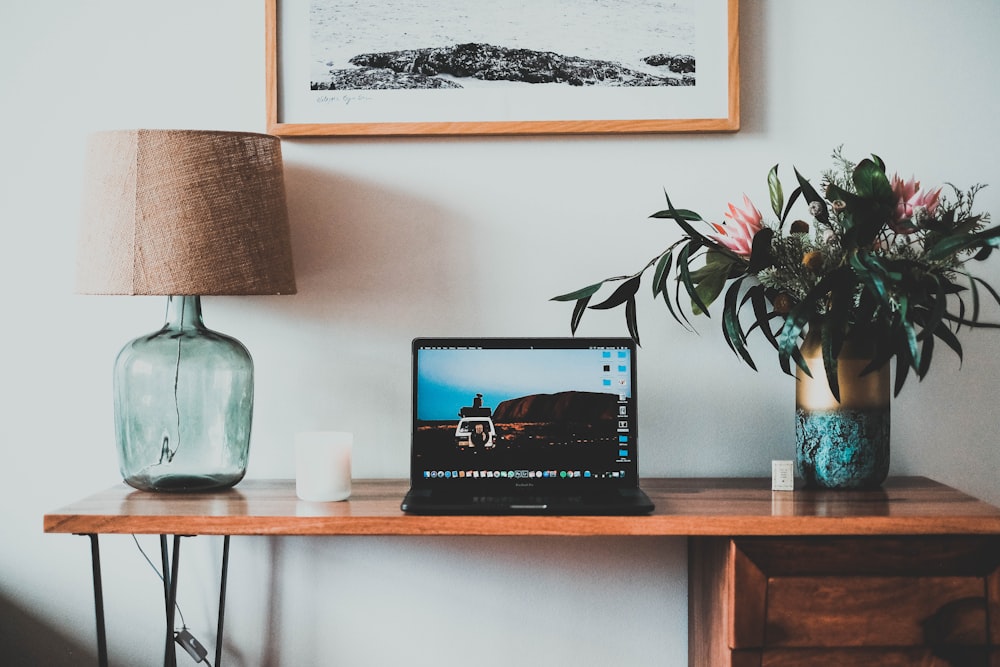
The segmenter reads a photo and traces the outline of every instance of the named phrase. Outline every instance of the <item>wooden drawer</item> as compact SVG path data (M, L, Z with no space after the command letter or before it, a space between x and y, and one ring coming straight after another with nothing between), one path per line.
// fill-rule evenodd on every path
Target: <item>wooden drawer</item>
M994 537L851 538L691 538L690 545L691 617L689 621L691 666L731 665L740 667L853 665L1000 666L1000 655L991 649L1000 642L1000 575L1000 541Z

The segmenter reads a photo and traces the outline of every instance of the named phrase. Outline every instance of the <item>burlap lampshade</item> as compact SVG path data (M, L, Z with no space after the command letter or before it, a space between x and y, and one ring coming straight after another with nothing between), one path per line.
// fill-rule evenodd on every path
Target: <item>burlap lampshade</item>
M143 129L97 133L89 140L84 175L84 195L76 290L84 294L169 295L229 295L292 294L296 292L288 225L280 143L276 136L233 132Z

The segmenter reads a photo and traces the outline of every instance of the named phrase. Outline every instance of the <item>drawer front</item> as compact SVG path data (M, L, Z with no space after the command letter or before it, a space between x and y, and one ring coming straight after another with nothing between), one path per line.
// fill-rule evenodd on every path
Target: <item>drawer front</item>
M690 591L689 664L695 667L850 667L919 665L923 667L1000 667L1000 536L968 536L873 537L693 538L689 544Z
M995 667L998 663L991 663L985 649L969 649L962 653L944 657L936 655L929 649L769 649L757 653L736 651L729 667L937 667Z
M971 577L772 577L768 579L764 642L766 647L863 647L878 646L899 647L937 645L987 645L988 639L984 579Z

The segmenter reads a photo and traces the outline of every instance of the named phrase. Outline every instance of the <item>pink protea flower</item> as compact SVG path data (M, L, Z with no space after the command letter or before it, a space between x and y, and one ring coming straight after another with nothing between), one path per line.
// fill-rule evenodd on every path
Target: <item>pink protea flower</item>
M729 222L724 224L710 223L717 233L706 235L711 239L740 256L749 258L751 254L753 237L762 229L762 216L746 195L743 195L743 210L730 203L728 212L723 215Z
M938 205L942 188L929 191L920 190L920 182L911 177L907 182L895 174L891 181L892 189L897 198L897 203L890 226L894 232L904 234L911 233L917 229L917 222L925 215L933 216Z

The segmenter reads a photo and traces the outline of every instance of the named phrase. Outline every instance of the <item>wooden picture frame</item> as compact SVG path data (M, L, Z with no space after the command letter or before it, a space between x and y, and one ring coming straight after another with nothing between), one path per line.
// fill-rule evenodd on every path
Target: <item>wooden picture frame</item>
M660 68L665 76L685 85L635 85L629 86L548 84L539 86L450 77L456 84L473 84L469 90L377 90L365 87L316 91L316 87L341 84L310 80L324 66L311 50L312 34L319 33L320 11L340 11L339 0L326 0L330 9L310 10L310 0L265 0L267 132L284 137L336 136L511 135L697 132L731 132L739 130L739 95L738 0L686 0L691 32L699 37L696 43L692 39L694 73L682 74ZM392 3L371 1L370 11L391 11ZM346 69L329 69L331 77L359 71L353 65ZM346 40L331 37L327 41L344 50ZM464 3L468 12L481 11L478 4ZM540 8L559 0L538 0ZM404 47L389 54L414 53ZM334 21L340 30L351 22ZM636 72L623 66L628 76ZM609 26L599 26L614 35Z

